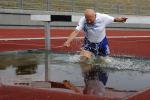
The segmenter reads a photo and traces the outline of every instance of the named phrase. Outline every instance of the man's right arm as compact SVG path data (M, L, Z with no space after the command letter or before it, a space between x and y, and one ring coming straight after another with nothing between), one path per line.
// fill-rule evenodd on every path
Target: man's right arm
M78 35L80 31L78 30L76 30L72 32L65 43L64 44L65 47L69 47L72 40Z
M79 22L75 30L75 31L72 32L65 43L64 44L65 47L69 47L71 42L79 33L83 28L84 23L85 19L86 18L82 17Z

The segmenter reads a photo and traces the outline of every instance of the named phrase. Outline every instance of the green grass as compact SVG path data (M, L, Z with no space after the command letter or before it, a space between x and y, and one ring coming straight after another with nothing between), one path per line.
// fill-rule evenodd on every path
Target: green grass
M5 0L7 1L3 0L1 1L0 2L0 7L3 8L18 8L18 4L19 5L17 1L18 0Z
M18 0L2 0L0 3L0 8L14 8L21 9L21 7L24 9L44 10L48 10L59 11L66 11L83 12L85 9L90 8L96 9L96 11L104 13L108 13L119 14L117 13L124 14L137 14L146 15L150 15L150 0L48 0L49 4L48 3L49 7L47 7L47 3L46 0L23 0L23 2L22 6L20 6L20 3L18 3ZM119 11L118 9L119 7Z

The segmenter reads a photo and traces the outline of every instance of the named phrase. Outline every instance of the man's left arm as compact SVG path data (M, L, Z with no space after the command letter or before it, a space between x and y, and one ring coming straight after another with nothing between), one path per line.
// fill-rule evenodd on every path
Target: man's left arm
M115 19L114 17L114 22L127 22L125 21L129 18L123 17L116 17Z

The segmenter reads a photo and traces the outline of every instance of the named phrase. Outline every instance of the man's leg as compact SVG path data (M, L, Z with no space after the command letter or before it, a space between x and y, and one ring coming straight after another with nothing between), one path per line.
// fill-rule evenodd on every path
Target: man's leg
M105 91L105 85L104 87L105 81L105 74L104 77L102 71L100 67L101 66L93 65L91 69L87 72L82 73L84 74L85 87L83 92L84 94L97 95L104 95Z
M82 70L82 72L86 72L90 70L92 68L92 64L89 62L92 58L93 53L89 51L85 50L82 50L80 54L80 66Z
M96 74L93 69L94 65L93 67L92 64L90 61L92 58L93 53L90 52L85 50L82 50L80 54L81 56L80 60L80 64L84 78L85 83L85 87L83 91L84 94L97 95L103 95L105 90L103 83L100 81L99 81L98 77L96 80L95 78Z
M94 79L96 80L89 80L86 82L86 86L84 90L84 94L97 95L101 96L104 95L105 91L105 87L101 81Z

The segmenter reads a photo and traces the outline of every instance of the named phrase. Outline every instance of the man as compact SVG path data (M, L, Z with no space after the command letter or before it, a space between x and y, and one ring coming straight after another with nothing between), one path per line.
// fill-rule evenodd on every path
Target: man
M76 27L75 31L73 31L67 40L64 44L65 47L69 47L71 42L79 33L79 32L83 30L85 34L85 36L82 49L80 53L80 63L83 73L89 72L92 67L90 63L89 65L89 62L93 55L96 57L102 56L103 58L107 58L107 57L110 53L108 43L106 36L105 28L106 26L107 25L113 22L126 22L127 18L123 17L119 17L115 18L106 14L97 13L92 9L86 9L84 13L84 17L81 18L79 22L77 27ZM86 82L87 83L90 81ZM92 83L94 82L89 82Z

